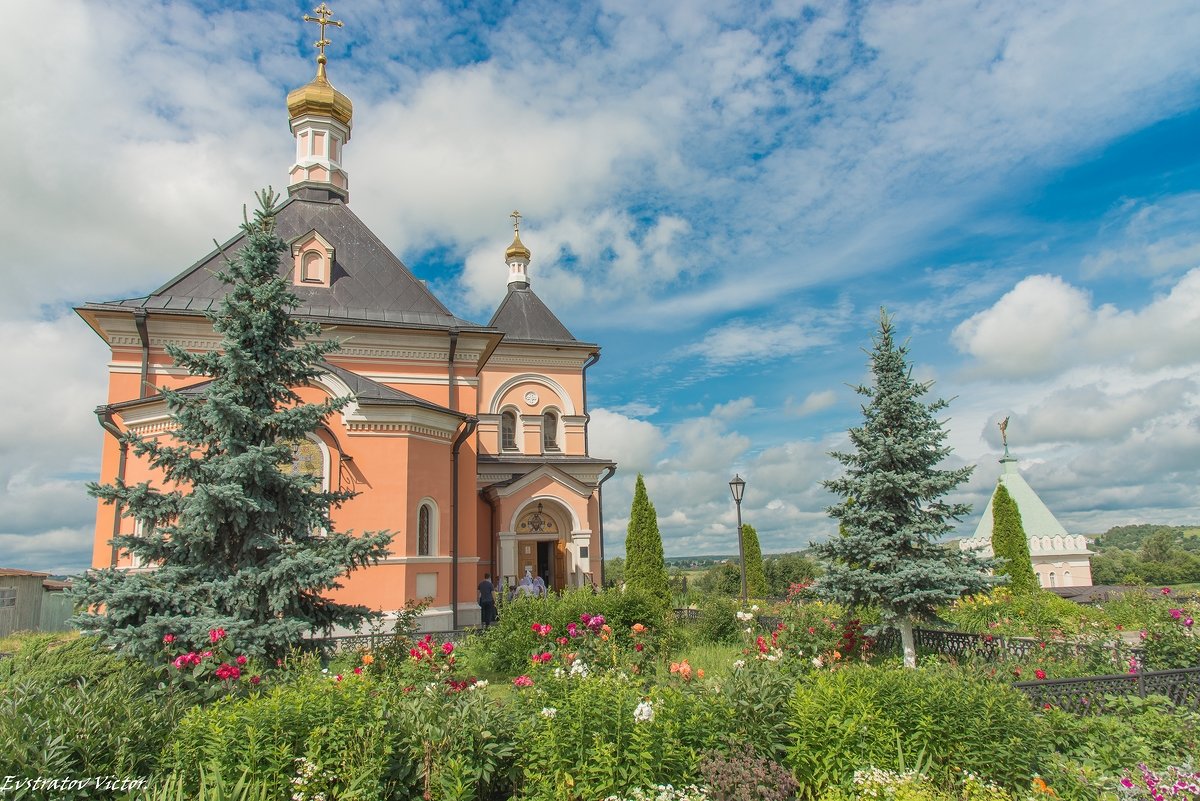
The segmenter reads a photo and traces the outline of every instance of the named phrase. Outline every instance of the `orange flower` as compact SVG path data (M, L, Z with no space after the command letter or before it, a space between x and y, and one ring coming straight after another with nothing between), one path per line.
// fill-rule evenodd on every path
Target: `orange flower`
M645 632L646 628L643 624L639 623L634 623L631 629L634 634L640 634Z
M703 669L697 669L696 673L697 673L698 678L703 679L704 677L704 673Z
M365 665L371 665L375 661L373 655L368 653L362 655L362 663Z
M1032 789L1036 793L1054 797L1056 796L1055 791L1047 785L1047 783L1040 777L1035 777L1032 781Z

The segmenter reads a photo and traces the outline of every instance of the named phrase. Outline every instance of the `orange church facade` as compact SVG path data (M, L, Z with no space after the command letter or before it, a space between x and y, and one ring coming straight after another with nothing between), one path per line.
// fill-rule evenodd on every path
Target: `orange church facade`
M351 211L342 150L351 138L352 104L328 82L322 55L316 79L287 96L296 151L288 197L277 209L277 231L291 249L279 267L302 302L295 315L322 323L323 335L341 341L341 349L328 356L321 379L297 391L307 402L348 395L352 401L297 448L297 462L330 489L350 489L359 494L332 514L337 530L393 532L391 552L381 563L349 574L335 598L391 613L412 599L432 599L422 625L436 631L479 623L476 588L486 572L511 585L528 571L556 589L599 584L602 559L601 485L616 471L615 463L588 454L586 371L599 357L598 345L577 341L529 287L530 254L517 233L504 255L509 289L486 326L455 317ZM219 304L226 288L212 275L223 257L214 251L146 297L82 304L76 311L110 347L108 398L96 412L106 431L100 481L154 482L149 466L122 446L117 437L125 431L169 438L172 422L157 387L203 389L203 383L174 367L165 349L169 343L196 351L217 348L220 339L203 313ZM97 513L92 566L146 570L110 544L114 533L136 534L136 523L103 503ZM221 248L227 255L242 246L240 234Z

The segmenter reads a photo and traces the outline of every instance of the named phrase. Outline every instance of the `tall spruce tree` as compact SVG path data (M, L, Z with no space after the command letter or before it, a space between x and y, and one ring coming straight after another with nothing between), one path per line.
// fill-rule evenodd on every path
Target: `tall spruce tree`
M665 565L663 546L655 509L648 497L642 474L638 473L626 539L625 586L643 591L669 605L671 598Z
M1039 587L1032 566L1030 552L1019 509L1004 484L999 483L993 496L992 507L993 518L992 547L999 564L996 569L997 575L1007 576L1009 586L1015 594L1026 594L1036 591Z
M930 615L938 605L990 586L995 580L983 572L993 564L973 554L945 548L938 540L953 529L951 522L969 513L970 505L944 502L943 497L968 479L973 467L945 470L937 467L952 450L944 444L947 435L936 415L948 406L947 400L922 401L932 384L914 380L907 362L908 347L895 343L892 321L881 308L879 331L869 358L874 385L856 387L857 392L870 400L863 408L864 424L848 431L854 451L830 453L846 467L842 476L823 482L825 487L845 499L827 510L840 524L840 534L814 548L827 562L827 573L818 584L818 591L826 597L853 607L878 606L885 621L899 627L906 666L916 667L913 623Z
M173 361L192 375L210 378L201 393L161 390L174 422L170 438L146 438L129 433L123 435L135 455L145 457L162 481L89 485L89 492L106 502L120 504L124 515L140 522L141 533L114 537L114 545L153 567L150 571L93 570L78 582L76 600L86 608L76 621L83 629L96 631L119 650L152 661L161 655L163 636L172 633L179 648L207 646L209 630L222 627L243 653L269 658L283 655L307 635L340 626L356 627L375 614L365 607L335 603L326 596L346 573L386 556L390 533L356 535L334 532L329 513L356 493L322 491L315 478L292 469L293 446L349 401L345 397L304 404L294 389L319 376L321 359L339 344L318 339L320 324L299 321L289 313L300 303L278 269L286 245L274 231L276 195L268 190L258 195L260 208L242 225L246 243L219 277L230 286L223 302L209 317L222 342L218 351L195 353L168 345Z
M743 524L742 529L747 591L750 597L762 599L767 597L769 588L765 573L760 544L756 530L750 524Z

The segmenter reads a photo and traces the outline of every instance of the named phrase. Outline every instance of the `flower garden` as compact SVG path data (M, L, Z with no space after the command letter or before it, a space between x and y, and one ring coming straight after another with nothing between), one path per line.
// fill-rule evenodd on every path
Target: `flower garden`
M908 670L874 638L869 614L852 621L840 607L803 598L742 609L714 602L697 621L681 623L638 592L579 592L509 603L493 628L452 643L430 635L396 638L384 647L329 657L299 653L269 666L246 656L226 632L214 628L203 642L185 643L169 632L163 637L161 662L154 669L113 656L87 638L32 634L0 645L15 655L0 661L0 777L12 777L11 798L44 798L21 779L102 775L149 778L146 789L103 796L92 790L56 792L54 798L232 799L322 801L341 799L516 799L567 801L776 799L938 801L1043 801L1047 799L1200 799L1200 710L1159 697L1111 699L1089 715L1035 703L1012 682L1189 666L1200 664L1199 604L1159 594L1131 594L1100 607L1079 607L1048 594L1018 597L998 590L946 607L942 616L953 628L988 636L1024 636L1049 644L1024 658L922 655L919 669Z

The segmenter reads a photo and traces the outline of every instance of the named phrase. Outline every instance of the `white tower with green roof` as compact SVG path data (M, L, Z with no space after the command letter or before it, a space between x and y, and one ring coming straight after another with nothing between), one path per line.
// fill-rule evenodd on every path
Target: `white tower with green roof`
M1003 457L999 460L1001 471L998 482L1003 484L1017 505L1028 542L1033 569L1042 588L1092 586L1091 561L1092 552L1088 550L1085 536L1069 534L1051 511L1020 474L1017 459L1011 456L1005 441ZM990 497L973 537L959 541L960 549L977 551L988 557L992 557L993 501Z

